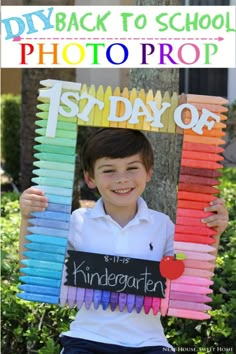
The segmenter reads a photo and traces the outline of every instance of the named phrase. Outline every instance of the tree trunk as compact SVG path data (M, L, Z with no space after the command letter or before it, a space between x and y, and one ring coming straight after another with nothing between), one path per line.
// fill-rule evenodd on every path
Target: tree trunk
M144 196L150 208L163 212L169 215L175 223L176 203L176 196L179 172L179 167L181 155L182 139L180 135L161 133L147 133L147 135L152 144L155 157L155 162L152 180L147 186ZM134 87L138 89L143 88L147 91L149 89L153 89L153 93L157 90L161 90L163 95L165 91L169 91L171 95L174 92L178 92L179 82L179 69L149 69L145 68L143 69L131 69L131 87ZM135 4L141 6L160 5L164 6L169 5L181 5L181 0L137 0Z

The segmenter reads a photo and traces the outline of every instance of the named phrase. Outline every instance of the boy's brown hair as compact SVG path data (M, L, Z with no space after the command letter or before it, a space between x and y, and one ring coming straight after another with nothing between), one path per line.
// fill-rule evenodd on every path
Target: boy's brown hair
M142 161L147 172L153 167L154 160L153 151L150 143L143 133L137 130L128 129L120 128L102 128L98 130L88 138L82 149L81 156L81 162L83 170L89 173L92 178L94 175L94 168L96 160L100 158L106 157L111 158L122 158L131 156L136 154L140 154Z

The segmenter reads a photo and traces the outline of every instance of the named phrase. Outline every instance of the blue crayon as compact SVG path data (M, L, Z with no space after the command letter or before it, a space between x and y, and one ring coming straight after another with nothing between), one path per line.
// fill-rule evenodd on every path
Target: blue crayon
M73 181L71 180L66 180L57 178L45 177L33 177L32 180L35 184L49 186L55 186L54 190L55 189L56 191L56 186L60 191L60 188L70 188L70 190L73 186ZM57 192L55 192L53 193L57 194Z
M61 187L52 187L56 185L54 184L50 185L52 186L42 184L38 184L35 188L43 191L50 194L64 196L71 197L72 193L73 183L73 181L67 181L69 187L65 188ZM31 180L35 182L35 179L34 178ZM52 179L53 181L56 179ZM42 178L41 181L42 183Z
M98 309L99 306L101 302L102 298L102 290L95 289L94 292L93 297L94 309Z
M24 246L24 247L34 251L38 251L43 252L53 253L65 255L66 248L64 247L39 243L32 242L30 243L26 243Z
M49 202L51 203L55 203L62 204L71 205L72 201L72 197L67 197L59 196L51 194L46 194L46 198L47 197Z
M42 277L28 276L20 276L19 278L23 283L35 285L47 286L60 288L61 281L59 280L46 278Z
M104 310L106 310L109 304L110 298L110 293L111 295L110 291L103 290L102 293L102 297L101 301L103 309Z
M31 214L32 216L41 218L42 216L45 219L47 219L63 221L69 222L70 220L70 214L66 213L59 212L45 211L43 212L32 212Z
M68 287L67 300L70 308L71 308L75 305L76 301L76 292L77 288L75 287L70 286Z
M30 224L37 226L48 227L61 229L66 230L70 229L69 228L69 224L68 222L58 221L53 220L45 219L42 217L40 218L31 218L28 220ZM42 215L43 217L43 214Z
M36 169L32 171L33 173L34 174L38 176L45 177L57 178L70 180L73 181L74 175L74 173L66 171L56 170L52 170L40 168L41 169Z
M135 300L136 296L133 294L128 294L127 297L127 308L129 313L132 312L133 309L135 305Z
M59 298L54 296L44 295L46 294L40 295L42 294L24 293L20 293L16 296L24 300L38 302L53 304L58 304Z
M49 202L48 204L47 211L51 211L60 212L69 213L70 215L71 211L71 205L66 205L60 204Z
M136 309L136 312L139 313L141 312L143 304L144 304L144 296L138 295L136 295L135 305Z
M30 235L26 235L25 238L30 241L42 244L49 245L54 245L64 247L66 247L67 243L67 240L64 238L54 236L48 236L36 234L28 234Z
M27 266L27 267L38 268L46 269L51 270L59 271L61 272L63 268L63 264L62 263L50 262L41 260L29 259L24 259L20 261L22 262L21 263Z
M76 295L76 301L78 309L80 309L82 306L84 301L85 293L85 289L83 288L77 288Z
M85 289L85 291L84 300L86 309L89 309L93 301L93 289Z
M123 311L124 310L127 303L127 294L123 293L120 293L119 296L119 308L122 313Z
M45 278L58 279L60 280L62 275L61 272L57 272L57 271L43 269L31 268L20 268L20 271L25 274L32 276L43 277Z
M27 258L41 260L49 261L53 262L64 263L64 255L59 255L50 253L34 251L25 251L27 252L23 252L23 256L24 254Z
M59 296L60 292L60 289L58 288L48 287L36 285L22 284L20 286L19 284L19 289L26 292L36 294L46 295Z
M54 236L67 238L68 234L68 232L69 231L60 229L52 228L48 228L36 226L32 226L27 228L28 231L34 234L42 234L50 236Z
M111 312L112 311L114 311L115 310L119 300L119 294L115 292L111 292L110 301Z

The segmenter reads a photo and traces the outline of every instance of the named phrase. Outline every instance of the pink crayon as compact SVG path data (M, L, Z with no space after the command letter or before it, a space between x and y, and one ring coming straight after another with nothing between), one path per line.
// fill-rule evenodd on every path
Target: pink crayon
M135 305L135 295L131 294L128 294L127 297L127 308L129 313L132 312L133 309Z
M190 310L185 310L181 309L171 308L168 312L168 316L172 316L176 317L192 319L201 320L209 319L210 317L211 316L207 314L202 312Z
M189 293L204 294L209 294L213 292L212 289L208 288L208 287L183 284L175 283L171 282L171 291L177 291Z
M171 291L170 294L170 299L173 300L180 300L182 301L199 303L212 302L212 298L202 294L187 293L183 292Z
M154 297L153 300L152 304L153 314L156 315L157 315L158 312L160 308L161 303L161 299L159 298Z
M215 274L212 272L207 270L199 269L189 268L185 267L183 275L187 276L191 276L209 278L213 276Z
M124 293L120 293L119 296L119 308L122 313L126 305L127 299L127 294Z
M82 306L84 301L85 293L85 288L77 288L76 297L76 301L78 309L80 309Z
M183 252L187 258L187 259L203 261L211 261L216 259L215 255L209 254L208 253L196 252L185 251L180 250L178 250Z
M149 313L151 308L152 308L153 297L147 296L145 296L144 299L144 310L145 314L148 314Z
M205 253L214 251L215 249L214 247L204 244L197 243L199 244L188 242L183 242L175 241L174 244L174 249L177 250L187 251L191 251L193 250L197 252L203 252Z
M211 307L202 303L189 302L185 301L174 300L170 300L169 307L169 309L174 308L178 309L182 309L198 311L207 311L211 310Z
M170 284L171 284L170 280L167 280L166 283L165 296L166 297L161 299L161 314L162 316L166 316L169 305L170 288Z
M185 265L185 267L200 269L207 270L213 270L214 268L214 264L206 261L202 261L189 259L186 259L183 261Z
M172 284L187 284L196 285L205 286L209 286L213 285L213 281L210 280L205 278L198 277L184 276L183 275L178 278L174 280L172 280Z
M85 291L84 300L86 309L89 309L93 301L93 289L85 289Z
M67 297L69 306L71 308L75 305L76 299L76 292L77 288L75 287L69 286L68 291Z

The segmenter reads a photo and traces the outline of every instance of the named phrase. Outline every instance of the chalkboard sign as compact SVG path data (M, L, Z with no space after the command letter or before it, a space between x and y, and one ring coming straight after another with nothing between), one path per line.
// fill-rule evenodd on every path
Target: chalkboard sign
M67 285L75 287L97 289L126 293L164 298L165 288L165 279L161 276L159 268L160 262L126 257L121 256L107 255L69 250L68 253L68 257L66 262L67 270L67 279L64 285Z

